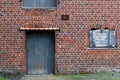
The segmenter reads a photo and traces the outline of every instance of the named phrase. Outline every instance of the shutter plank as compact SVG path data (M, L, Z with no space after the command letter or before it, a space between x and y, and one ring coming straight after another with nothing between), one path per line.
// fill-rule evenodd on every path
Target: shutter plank
M50 0L46 1L47 3L47 7L56 7L57 0Z
M93 47L93 34L91 30L89 33L89 43L90 45L88 46Z
M116 38L115 35L116 35L115 31L111 30L110 29L109 38L109 43L110 47L115 47L116 42Z

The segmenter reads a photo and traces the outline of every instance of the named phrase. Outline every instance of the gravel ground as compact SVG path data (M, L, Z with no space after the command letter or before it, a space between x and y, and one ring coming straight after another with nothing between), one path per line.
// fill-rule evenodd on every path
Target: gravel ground
M16 74L4 73L0 73L0 80L120 80L120 72L98 72L100 73L90 74L62 74L52 75L54 74L46 75L26 75Z

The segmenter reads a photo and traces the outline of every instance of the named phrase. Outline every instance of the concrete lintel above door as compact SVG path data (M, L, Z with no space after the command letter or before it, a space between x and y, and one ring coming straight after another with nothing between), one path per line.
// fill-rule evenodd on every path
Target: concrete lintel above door
M33 30L48 30L55 31L59 31L61 29L59 28L20 28L21 31L25 31L30 30L28 31Z

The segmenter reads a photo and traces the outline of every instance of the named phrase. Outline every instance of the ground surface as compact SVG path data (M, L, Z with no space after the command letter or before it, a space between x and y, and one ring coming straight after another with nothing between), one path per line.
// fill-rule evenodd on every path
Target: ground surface
M33 75L35 76L28 75L22 78L22 80L120 80L120 73L112 72L98 72L100 73L92 74L66 74L52 75L44 75L38 76L40 75Z
M26 76L13 75L1 76L0 80L120 80L120 72L116 73L118 72L98 72L100 73L92 74L66 74L52 75L53 74L49 75L24 75Z

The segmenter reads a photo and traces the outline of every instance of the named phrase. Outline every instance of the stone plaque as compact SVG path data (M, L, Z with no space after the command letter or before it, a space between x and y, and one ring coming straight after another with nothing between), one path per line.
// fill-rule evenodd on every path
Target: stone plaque
M103 31L99 30L94 30L93 33L93 41L97 48L98 47L103 47L108 46L108 36L109 30L101 30Z

